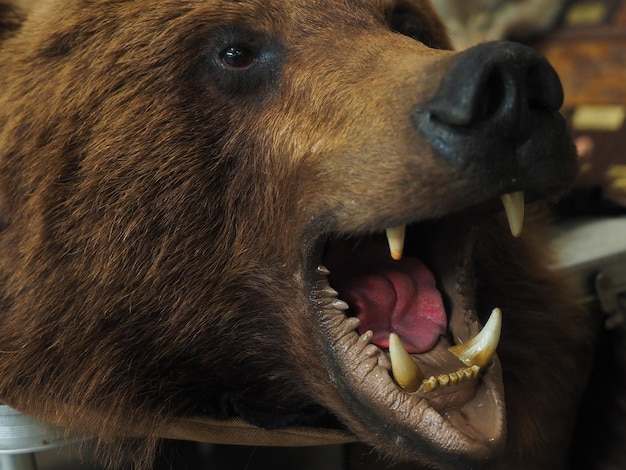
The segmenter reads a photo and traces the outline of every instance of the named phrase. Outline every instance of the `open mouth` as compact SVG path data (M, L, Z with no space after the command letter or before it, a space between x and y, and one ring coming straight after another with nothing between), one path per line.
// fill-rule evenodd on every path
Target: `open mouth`
M472 255L477 236L473 210L439 220L401 225L372 234L359 236L336 236L320 243L313 293L331 367L331 375L347 407L364 429L376 429L376 440L383 438L398 451L396 455L447 453L455 458L482 461L489 460L501 450L505 433L505 413L501 373L496 354L503 314L495 304L485 312L477 311ZM512 235L517 236L521 233L524 214L524 194L520 192L501 196ZM480 319L489 317L482 327Z

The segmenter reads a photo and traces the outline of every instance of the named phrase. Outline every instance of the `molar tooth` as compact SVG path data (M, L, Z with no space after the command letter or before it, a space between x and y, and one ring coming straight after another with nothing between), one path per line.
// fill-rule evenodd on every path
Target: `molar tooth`
M450 378L449 375L446 375L442 374L437 377L437 380L439 384L439 386L443 387L447 386L450 382Z
M423 385L424 391L429 392L437 388L438 384L438 383L437 379L433 376L432 376L428 379L423 381Z
M398 225L400 226L391 227L386 229L386 234L390 250L391 257L395 260L398 260L402 258L402 256L405 238L406 225Z
M523 227L524 213L524 193L521 191L502 195L501 199L504 206L511 233L515 237L520 236Z
M502 320L502 314L500 308L494 308L489 319L481 331L475 336L464 343L450 347L449 351L453 354L469 367L476 365L480 368L487 366L490 362L497 348L500 336Z
M451 372L453 373L448 374L450 381L449 380L450 385L454 385L458 383L459 382L459 378L457 373L455 372Z
M480 371L480 367L476 365L474 365L470 367L471 375L472 373L472 378L474 378L478 377Z
M409 393L415 392L419 387L421 381L425 378L423 373L405 348L397 334L391 333L389 337L389 350L391 362L391 368L392 374L401 389Z

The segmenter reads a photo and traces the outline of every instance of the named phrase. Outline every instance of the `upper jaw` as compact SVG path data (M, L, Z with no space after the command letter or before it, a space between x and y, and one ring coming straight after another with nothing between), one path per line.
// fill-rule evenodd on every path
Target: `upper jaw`
M380 344L372 332L360 327L361 321L355 317L356 313L334 287L334 271L341 271L331 257L323 257L331 243L324 237L319 240L311 258L308 278L311 288L312 310L317 317L324 358L331 379L341 402L324 404L340 415L360 438L400 458L427 459L436 462L443 458L447 465L487 462L501 452L505 436L505 410L500 365L493 350L483 358L471 351L456 351L453 346L468 342L482 331L475 306L472 251L476 236L469 219L475 217L461 214L426 223L409 226L402 257L422 259L434 273L447 316L445 331L428 350L411 354L410 362L417 364L417 372L408 372L410 385L404 383L403 360L391 357L398 356L397 337L392 333L391 345ZM518 235L524 199L518 194L503 199L512 199L513 203L506 202L513 232ZM393 228L390 232L389 259L400 256L399 241L403 229ZM385 243L382 228L379 235L372 237L354 237L353 241L364 240L377 246ZM367 249L356 256L366 257ZM348 257L341 262L353 263Z

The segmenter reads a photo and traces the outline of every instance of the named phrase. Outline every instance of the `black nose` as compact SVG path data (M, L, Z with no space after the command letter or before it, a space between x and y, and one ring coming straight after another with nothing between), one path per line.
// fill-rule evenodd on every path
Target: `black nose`
M507 137L520 137L531 128L531 109L536 108L544 108L557 111L561 106L563 99L562 89L558 76L547 60L529 48L515 43L503 42L484 44L469 50L459 56L442 80L439 92L430 104L429 110L434 118L443 125L462 127L468 129L483 125L498 133L504 132Z
M569 140L557 112L563 102L563 91L557 74L545 58L526 46L510 42L503 41L479 45L459 54L442 77L438 90L432 99L415 110L412 116L412 123L427 140L440 156L459 169L492 175L497 179L510 181L507 190L518 184L525 173L542 159L549 158L550 151L563 153L565 146L569 150ZM550 135L559 142L549 142ZM555 125L560 130L555 133Z

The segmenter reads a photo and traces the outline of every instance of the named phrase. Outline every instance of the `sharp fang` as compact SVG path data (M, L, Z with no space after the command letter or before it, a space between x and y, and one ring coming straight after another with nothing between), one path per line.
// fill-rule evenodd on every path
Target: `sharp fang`
M502 320L502 314L500 308L494 308L489 319L479 334L464 343L449 348L449 351L462 361L465 364L470 367L475 365L482 368L489 364L495 352L499 342Z
M502 195L501 199L504 206L511 233L515 237L520 236L522 231L524 218L524 193L520 191Z
M425 376L408 352L405 348L397 334L391 333L389 337L389 350L391 362L392 375L400 387L406 392L410 393L414 392L420 387L421 383Z
M391 227L386 229L386 233L390 251L391 256L394 260L398 260L402 258L405 237L406 225L399 225L401 226Z

